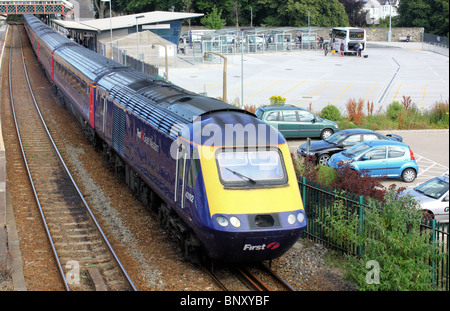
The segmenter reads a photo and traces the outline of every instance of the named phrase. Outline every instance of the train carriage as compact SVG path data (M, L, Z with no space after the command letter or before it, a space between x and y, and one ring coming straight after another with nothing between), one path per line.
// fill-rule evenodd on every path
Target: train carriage
M46 47L45 53L41 53L39 59L46 73L71 110L83 126L89 138L103 150L104 156L114 167L117 175L121 177L145 204L157 210L161 225L171 232L187 259L197 262L203 253L212 259L230 261L257 261L279 257L293 245L305 229L306 219L288 146L285 139L278 131L259 120L253 114L218 100L201 96L119 64L80 46L52 31L45 31L34 16L24 16L25 24L36 53L42 52L41 45Z

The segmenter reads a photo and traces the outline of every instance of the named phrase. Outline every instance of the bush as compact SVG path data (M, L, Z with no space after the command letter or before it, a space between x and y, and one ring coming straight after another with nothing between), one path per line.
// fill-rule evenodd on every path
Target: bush
M285 104L286 100L287 99L283 97L278 95L275 95L271 96L269 100L270 100L270 105L273 106L283 106Z
M363 110L364 100L361 99L357 101L353 99L350 99L347 103L346 105L348 117L350 121L354 122L356 125L360 125L362 123L364 115Z
M323 184L328 185L334 182L337 178L337 173L335 169L331 167L323 165L319 165L319 168L317 172L317 181Z
M398 119L398 118L402 109L403 109L403 105L396 101L394 101L388 106L387 111L388 118L393 121L399 120Z
M439 127L446 128L448 128L449 122L449 102L447 101L441 101L443 102L438 102L431 108L430 113L430 123L435 124Z
M340 163L336 172L336 180L330 186L341 189L345 191L353 194L375 199L376 200L382 202L384 198L386 190L382 183L382 178L369 176L363 171L361 173L351 168L349 164L340 165Z
M437 255L437 243L430 243L431 232L421 229L422 212L418 209L417 202L409 196L399 196L393 190L387 194L383 208L379 209L376 204L370 203L370 207L363 210L363 222L360 222L360 216L357 211L349 211L342 201L335 202L333 209L325 212L325 221L320 222L328 237L341 243L351 245L359 245L362 251L359 257L348 255L347 276L351 281L357 284L359 290L389 291L406 290L434 290L432 279L432 267L428 261L438 260L443 255Z
M336 106L329 104L323 108L321 112L321 116L326 119L333 121L337 121L341 120L341 114L339 110Z

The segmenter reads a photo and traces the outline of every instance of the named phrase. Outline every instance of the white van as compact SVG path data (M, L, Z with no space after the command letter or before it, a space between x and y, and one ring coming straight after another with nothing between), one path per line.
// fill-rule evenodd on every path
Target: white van
M210 32L215 32L215 30L192 30L185 32L180 36L179 41L181 43L185 43L183 44L190 43L191 38L192 38L192 42L200 42L203 35L204 35Z

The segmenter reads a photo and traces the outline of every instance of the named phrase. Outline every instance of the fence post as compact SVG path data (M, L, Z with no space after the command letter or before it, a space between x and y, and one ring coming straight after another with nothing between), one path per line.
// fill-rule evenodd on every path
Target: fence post
M363 222L364 224L363 217L363 212L364 196L359 196L358 201L358 207L359 225L359 234L362 234L363 230ZM360 256L361 255L363 251L363 247L360 245L358 245L358 256Z
M307 204L306 199L307 194L306 191L306 180L307 180L305 176L303 176L302 179L302 196L303 206L306 212L306 202Z
M432 219L431 220L431 227L432 231L431 242L434 246L434 244L436 240L436 219L434 218ZM436 286L436 263L434 259L432 262L432 283L435 288ZM434 251L434 256L436 253L436 251Z

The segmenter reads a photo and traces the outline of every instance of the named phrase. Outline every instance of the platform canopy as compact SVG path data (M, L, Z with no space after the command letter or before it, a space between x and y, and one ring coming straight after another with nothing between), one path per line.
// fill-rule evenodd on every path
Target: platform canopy
M0 0L0 14L14 15L33 14L56 14L65 15L74 14L73 9L74 5L66 0L26 0L28 1L20 0Z

